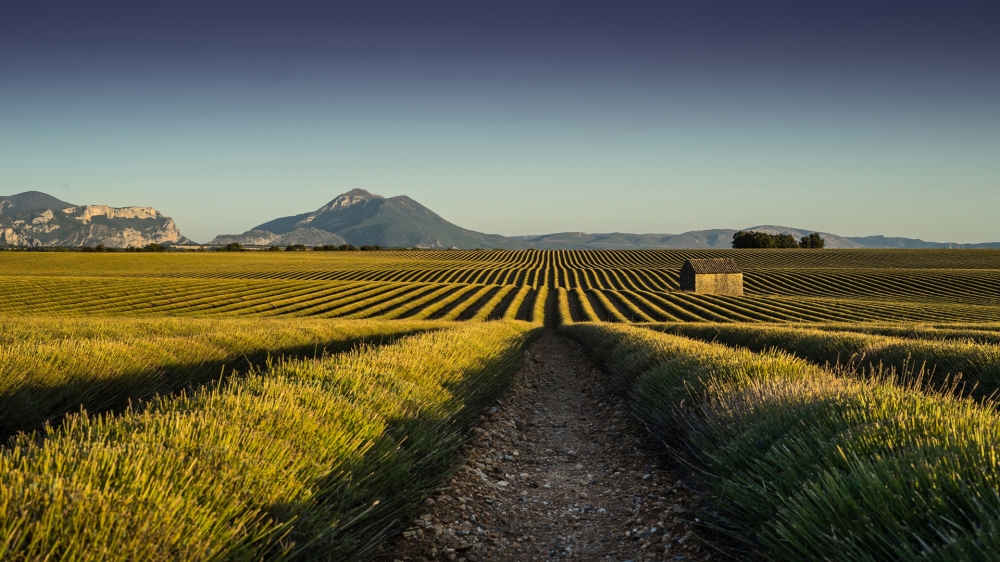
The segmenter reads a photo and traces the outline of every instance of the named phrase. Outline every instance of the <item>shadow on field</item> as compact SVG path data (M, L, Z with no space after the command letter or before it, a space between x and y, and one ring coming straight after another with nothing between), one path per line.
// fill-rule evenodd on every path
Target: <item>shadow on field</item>
M265 509L279 529L292 528L273 548L295 559L357 560L366 558L387 539L403 531L423 508L422 500L444 484L458 468L455 463L459 449L467 442L469 430L478 422L482 413L504 394L522 363L523 353L543 332L537 328L522 346L514 346L482 363L479 368L466 371L459 382L444 385L449 398L415 416L388 418L385 430L316 485L317 493L308 502L275 504Z
M265 367L269 360L278 358L303 359L344 352L361 345L387 345L413 333L406 332L388 335L369 336L276 349L214 361L178 363L158 368L123 372L114 376L97 378L80 376L67 380L61 384L42 384L32 381L30 374L17 387L0 393L0 438L5 442L22 432L43 430L46 425L58 425L66 415L84 410L89 414L124 411L130 404L159 395L169 394L214 381L224 381Z

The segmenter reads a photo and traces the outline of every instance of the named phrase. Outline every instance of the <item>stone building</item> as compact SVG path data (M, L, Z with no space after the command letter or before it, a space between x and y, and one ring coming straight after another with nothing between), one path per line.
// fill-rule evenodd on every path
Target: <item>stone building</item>
M743 296L743 273L733 259L692 259L685 262L680 271L680 287L682 291L704 294Z

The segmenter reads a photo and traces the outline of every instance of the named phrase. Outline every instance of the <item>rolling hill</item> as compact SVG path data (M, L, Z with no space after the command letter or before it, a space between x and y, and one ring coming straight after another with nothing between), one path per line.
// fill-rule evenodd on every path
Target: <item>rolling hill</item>
M381 247L542 249L730 249L733 235L738 229L712 229L673 234L594 233L572 232L522 236L507 236L480 233L457 226L406 195L388 198L360 189L355 189L340 195L315 211L274 219L238 235L218 235L209 245L237 243L247 246L302 244L309 246L330 244L377 245ZM1000 243L973 244L965 245L931 242L906 238L888 238L883 236L847 237L821 231L829 249L883 248L1000 248ZM773 225L761 225L741 230L755 230L773 234L786 233L798 238L811 234L813 230Z
M337 197L313 212L280 218L261 224L240 235L219 235L210 244L225 244L236 242L244 245L327 244L379 245L385 247L458 248L520 248L528 246L512 239L497 235L485 234L465 229L447 221L426 207L406 196L386 198L360 189L354 189Z

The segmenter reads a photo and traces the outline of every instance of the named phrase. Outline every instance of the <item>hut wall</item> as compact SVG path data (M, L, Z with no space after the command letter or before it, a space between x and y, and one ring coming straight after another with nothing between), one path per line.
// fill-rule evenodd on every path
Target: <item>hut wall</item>
M705 294L739 296L743 295L743 273L732 273L730 274L695 274L694 293Z
M697 276L693 270L688 266L681 268L679 283L681 291L688 291L692 292L696 291L697 282L696 280Z

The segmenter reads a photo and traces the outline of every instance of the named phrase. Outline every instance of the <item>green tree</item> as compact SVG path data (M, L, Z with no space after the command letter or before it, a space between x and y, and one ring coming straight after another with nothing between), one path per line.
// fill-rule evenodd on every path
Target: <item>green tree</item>
M774 240L776 248L796 248L800 246L798 244L793 235L782 233L784 234L773 235Z
M802 238L798 244L800 248L815 249L821 249L825 247L825 241L819 233L814 232Z
M775 240L770 234L754 231L741 231L733 234L732 248L737 249L770 248L775 248Z

